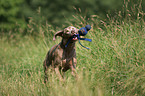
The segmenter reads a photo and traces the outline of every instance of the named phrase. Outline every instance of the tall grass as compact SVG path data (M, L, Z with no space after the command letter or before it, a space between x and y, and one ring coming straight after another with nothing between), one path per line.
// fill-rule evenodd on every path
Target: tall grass
M144 65L145 60L144 56L145 50L145 25L144 20L140 18L133 22L130 18L127 22L113 19L108 17L111 20L107 23L101 20L95 19L97 17L92 17L90 24L92 25L92 29L89 32L86 37L92 39L93 43L82 41L81 40L82 44L90 48L90 51L83 48L76 42L77 54L77 70L79 78L76 81L71 75L69 70L66 74L65 82L61 82L53 71L49 76L49 81L46 85L43 81L44 74L43 71L43 64L42 64L47 52L54 44L58 43L62 39L58 38L56 41L52 41L52 36L56 31L51 26L47 24L42 26L38 25L31 21L29 25L29 35L22 36L18 34L14 34L7 36L3 35L0 39L0 96L18 96L16 95L24 96L38 95L39 96L99 96L109 96L113 95L118 96L145 96L145 69ZM84 22L79 24L81 25L88 24L82 16L79 20ZM102 24L103 28L99 25L97 21L98 21ZM38 30L34 30L34 26L36 26ZM81 27L76 25L79 29ZM77 17L74 19L78 19ZM38 33L35 31L39 31Z

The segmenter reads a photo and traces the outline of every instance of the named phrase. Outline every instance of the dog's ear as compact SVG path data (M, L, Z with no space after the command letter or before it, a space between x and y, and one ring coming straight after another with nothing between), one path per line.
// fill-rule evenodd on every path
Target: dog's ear
M57 40L56 39L57 36L61 36L62 38L63 34L63 30L56 32L54 36L53 35L53 40Z

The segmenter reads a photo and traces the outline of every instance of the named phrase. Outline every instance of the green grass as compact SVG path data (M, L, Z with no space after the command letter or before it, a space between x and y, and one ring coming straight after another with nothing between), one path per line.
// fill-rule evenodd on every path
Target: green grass
M50 73L49 82L45 85L43 82L44 73L43 72L43 61L45 57L47 52L54 44L58 43L61 39L57 37L57 41L52 41L52 35L50 35L49 30L46 31L48 36L46 37L42 35L45 29L41 28L39 37L34 37L27 35L23 37L19 35L15 35L13 38L7 37L9 36L4 36L0 38L0 96L18 96L16 95L24 96L83 96L141 96L145 96L145 70L144 66L145 62L144 58L145 54L145 25L138 23L123 23L119 25L113 23L109 25L105 25L105 29L93 27L89 33L87 34L87 38L91 38L93 41L92 43L84 41L81 41L83 45L89 47L90 50L85 49L79 45L78 41L76 45L77 51L77 70L79 78L76 80L71 76L70 71L67 71L66 76L65 82L61 82L58 78L54 72ZM50 30L54 33L54 29Z

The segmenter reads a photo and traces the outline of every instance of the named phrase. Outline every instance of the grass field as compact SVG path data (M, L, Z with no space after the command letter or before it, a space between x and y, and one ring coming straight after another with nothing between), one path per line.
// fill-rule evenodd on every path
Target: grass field
M145 61L145 24L144 22L140 23L141 22L131 23L126 23L122 22L122 23L118 25L112 22L110 25L105 24L104 30L98 27L93 27L92 23L92 28L86 37L92 39L93 41L92 43L84 41L81 41L83 45L84 45L90 48L90 50L85 49L80 46L78 42L76 43L77 53L77 70L79 78L80 79L76 80L71 76L70 71L67 71L66 76L65 82L61 82L58 78L55 73L50 73L49 82L45 85L43 82L44 73L43 72L43 61L45 57L47 52L54 44L58 43L62 39L58 38L56 41L52 41L52 35L49 34L50 30L46 29L47 36L43 36L44 29L43 31L42 27L39 35L35 37L30 35L23 36L18 34L6 36L4 35L0 37L0 96L19 96L17 95L24 96L144 96L145 94L145 65L144 67ZM56 31L52 29L52 33L55 33Z

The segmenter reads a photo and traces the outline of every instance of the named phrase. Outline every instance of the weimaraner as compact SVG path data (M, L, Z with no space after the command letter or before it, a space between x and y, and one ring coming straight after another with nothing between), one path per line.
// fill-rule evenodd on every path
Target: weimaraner
M46 82L48 80L47 73L49 67L51 66L55 71L58 76L59 76L60 80L65 80L63 79L64 71L65 73L68 69L72 69L71 70L72 75L77 77L77 74L75 69L76 67L77 62L76 57L75 41L76 42L78 40L77 37L73 37L71 41L69 43L67 47L64 46L67 44L67 43L70 37L71 37L76 34L78 34L78 29L72 26L70 26L68 27L63 30L56 32L56 33L53 38L54 41L58 35L59 36L62 37L62 41L57 45L54 45L48 52L44 61L43 65L44 67L45 77L44 81Z

